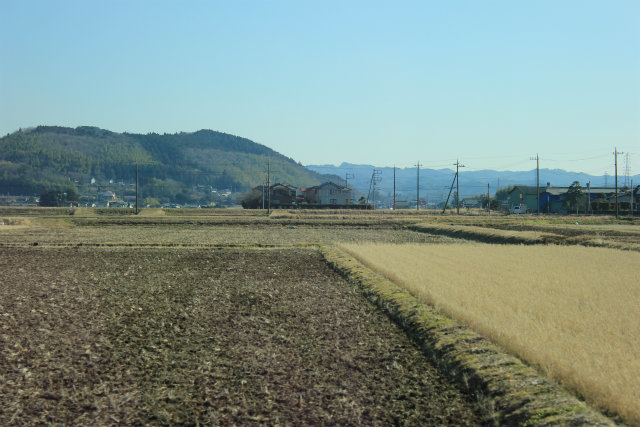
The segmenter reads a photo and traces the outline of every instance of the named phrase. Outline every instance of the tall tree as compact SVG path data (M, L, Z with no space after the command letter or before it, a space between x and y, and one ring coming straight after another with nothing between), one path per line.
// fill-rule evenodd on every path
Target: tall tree
M565 200L564 204L572 210L578 210L580 205L581 207L585 200L583 188L578 181L574 181L569 188L567 192L567 196Z
M40 206L53 207L57 207L61 201L62 195L60 191L54 190L44 190L40 195L40 199L39 204Z

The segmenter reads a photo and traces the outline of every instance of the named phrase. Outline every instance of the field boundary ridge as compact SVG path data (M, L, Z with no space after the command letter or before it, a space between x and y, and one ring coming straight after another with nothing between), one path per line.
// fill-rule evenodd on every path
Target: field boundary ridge
M487 243L530 244L545 244L551 242L558 242L562 236L549 233L542 234L534 231L514 231L483 227L463 225L449 225L425 223L407 225L407 228L413 231L459 238Z
M625 244L602 238L597 235L591 235L580 233L567 235L561 231L556 233L545 230L518 230L467 225L454 225L427 223L407 224L407 229L418 232L426 233L476 241L485 243L534 245L539 244L574 245L593 247L602 247L623 250L640 251L640 245L629 243Z
M508 355L500 347L461 324L430 307L379 274L374 272L346 253L336 247L323 245L319 249L327 263L345 279L359 286L368 300L381 309L402 327L439 369L456 380L462 388L474 396L489 417L493 419L496 425L523 426L544 426L557 425L580 426L615 426L613 421L591 408L557 384L546 378L514 356Z

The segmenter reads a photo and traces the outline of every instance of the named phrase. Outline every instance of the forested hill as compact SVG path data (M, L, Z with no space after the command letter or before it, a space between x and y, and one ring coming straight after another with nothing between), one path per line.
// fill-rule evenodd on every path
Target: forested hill
M48 126L40 126L32 129L18 131L0 138L0 192L12 194L38 194L44 189L67 189L75 183L77 187L93 178L99 183L109 180L131 182L135 180L135 163L139 164L140 185L147 188L145 194L159 197L162 190L169 199L172 193L187 193L196 186L211 186L215 188L233 188L240 191L262 184L266 177L267 163L271 162L271 181L287 183L298 186L309 186L325 181L328 177L312 171L267 147L244 138L210 130L202 130L192 133L160 134L152 133L144 134L116 133L94 127L71 128Z

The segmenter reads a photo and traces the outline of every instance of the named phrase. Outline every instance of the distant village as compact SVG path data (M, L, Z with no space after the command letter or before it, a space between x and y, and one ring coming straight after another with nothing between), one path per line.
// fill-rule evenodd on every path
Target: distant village
M241 206L250 209L334 208L347 209L406 209L435 210L448 208L466 211L475 210L489 210L515 214L539 213L550 214L585 213L604 214L616 212L616 203L618 212L639 214L640 186L619 188L617 196L614 187L560 187L549 184L541 187L518 185L508 187L508 192L503 190L500 199L486 193L457 200L455 194L446 201L433 201L399 196L395 198L380 196L375 200L375 192L365 195L348 186L329 181L315 186L301 188L285 183L257 186L247 193L235 193L230 189L217 189L210 186L198 186L197 191L214 193L217 202L197 203L157 202L149 204L147 199L138 201L138 207L173 208L201 208ZM110 181L98 185L94 178L82 189L93 189L78 195L76 200L66 206L106 208L136 208L136 197L135 184ZM0 196L0 205L21 206L39 206L39 197Z
M620 213L638 213L638 205L640 201L640 185L632 189L624 187L618 190L617 197L615 189L607 187L554 187L549 183L543 187L515 185L510 187L505 199L492 201L489 195L480 195L458 201L454 199L448 204L448 208L460 208L465 210L478 209L488 209L518 214L535 213L559 214L576 213L616 213L616 202ZM279 183L268 186L258 186L253 189L253 197L243 206L249 208L291 208L300 207L398 209L443 209L447 203L443 201L429 205L422 199L418 208L417 200L382 200L376 201L362 196L356 200L353 189L333 182L326 182L320 185L305 188Z

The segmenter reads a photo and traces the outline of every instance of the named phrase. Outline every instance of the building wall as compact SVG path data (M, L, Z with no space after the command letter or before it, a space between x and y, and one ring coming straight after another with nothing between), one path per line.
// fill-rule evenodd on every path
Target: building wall
M527 209L532 212L537 212L537 194L527 194L522 188L516 187L510 194L508 200L510 207L517 206L521 204ZM540 196L542 202L542 190ZM522 194L522 199L520 198L520 194Z
M345 204L352 203L351 189L346 189L331 185L327 185L320 189L320 204Z
M353 202L352 190L337 186L332 184L330 184L312 188L307 190L305 197L308 203L315 204L339 204L341 205L354 203Z
M288 205L295 201L295 192L287 188L282 186L278 186L271 190L271 203L277 205L279 204Z

